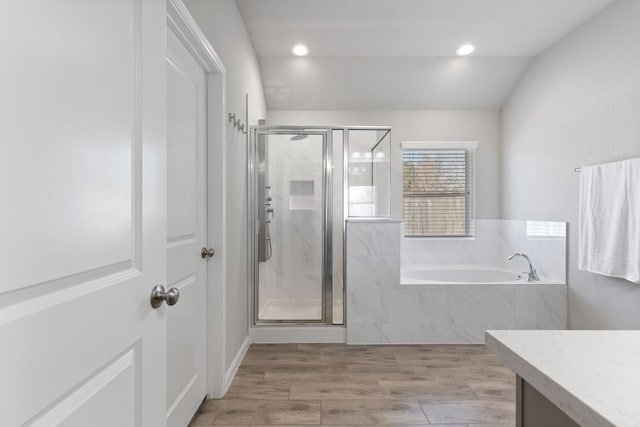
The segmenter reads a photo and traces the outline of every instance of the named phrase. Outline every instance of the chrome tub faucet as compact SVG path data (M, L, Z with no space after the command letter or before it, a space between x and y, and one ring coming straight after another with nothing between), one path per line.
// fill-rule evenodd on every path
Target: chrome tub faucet
M526 254L522 253L516 253L508 257L508 260L512 260L515 257L523 257L528 263L529 267L528 278L528 282L538 281L540 280L538 275L536 271L533 267L530 259Z

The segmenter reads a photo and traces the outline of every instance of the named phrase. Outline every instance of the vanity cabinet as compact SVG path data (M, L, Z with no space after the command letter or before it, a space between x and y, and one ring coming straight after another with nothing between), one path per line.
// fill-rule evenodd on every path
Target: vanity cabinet
M516 427L579 427L579 424L574 421L553 403L545 397L536 389L519 376L516 377Z

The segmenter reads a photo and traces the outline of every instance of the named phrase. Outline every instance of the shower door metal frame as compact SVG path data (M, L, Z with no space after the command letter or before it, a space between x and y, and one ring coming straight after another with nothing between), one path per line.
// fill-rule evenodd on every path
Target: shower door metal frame
M253 303L249 306L250 324L254 326L283 325L291 326L302 325L322 326L323 323L333 327L345 327L348 321L346 308L347 280L347 250L346 222L349 216L349 130L369 130L390 131L392 126L301 126L269 125L261 124L250 127L249 146L247 150L248 176L248 236L249 252L248 263L251 297ZM325 181L325 188L329 188L331 197L329 203L333 204L333 166L342 167L343 179L342 209L343 213L342 220L343 270L342 274L343 286L342 292L343 300L343 323L338 325L332 325L333 302L332 297L332 264L329 265L329 272L324 272L324 279L329 278L329 286L323 284L328 291L328 296L323 303L324 311L328 313L324 321L303 321L297 322L288 320L280 321L257 321L258 307L257 293L259 282L257 263L256 222L255 213L257 199L256 188L257 172L254 168L257 155L257 149L256 136L259 131L264 131L264 134L275 134L296 135L301 133L316 132L327 134L327 143L332 155L333 145L333 131L342 131L342 148L343 154L342 165L333 165L333 156L325 157L325 166L330 165L325 170L331 174L330 187ZM328 253L332 255L332 234L333 227L330 227L331 239L325 249L331 249ZM332 226L333 211L330 206L329 217Z
M254 326L283 325L332 325L333 317L333 263L332 256L333 232L333 129L329 127L314 128L267 126L256 126L250 128L251 135L248 150L248 207L249 275L254 283L251 287L253 295L252 316ZM323 175L322 179L323 185L322 231L323 239L322 260L321 319L317 320L294 319L280 320L259 320L259 289L260 283L258 262L259 258L257 238L260 226L258 209L265 207L258 199L260 166L259 161L259 136L277 135L294 136L299 134L322 136Z

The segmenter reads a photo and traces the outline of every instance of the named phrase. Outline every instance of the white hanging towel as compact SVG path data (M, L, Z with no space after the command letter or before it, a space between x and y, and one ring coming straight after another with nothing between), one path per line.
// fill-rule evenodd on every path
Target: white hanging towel
M579 246L578 269L609 276L622 278L635 283L640 283L640 158L612 163L582 167L580 183L579 232Z

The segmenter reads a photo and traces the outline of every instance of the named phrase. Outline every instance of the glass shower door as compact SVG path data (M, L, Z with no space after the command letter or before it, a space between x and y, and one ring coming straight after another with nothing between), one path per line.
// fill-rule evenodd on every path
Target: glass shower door
M327 289L327 271L331 271L326 241L331 232L327 223L331 200L327 196L327 177L328 147L327 134L323 132L286 133L258 132L256 152L257 167L256 186L257 234L256 309L256 323L285 322L325 322L326 316Z

